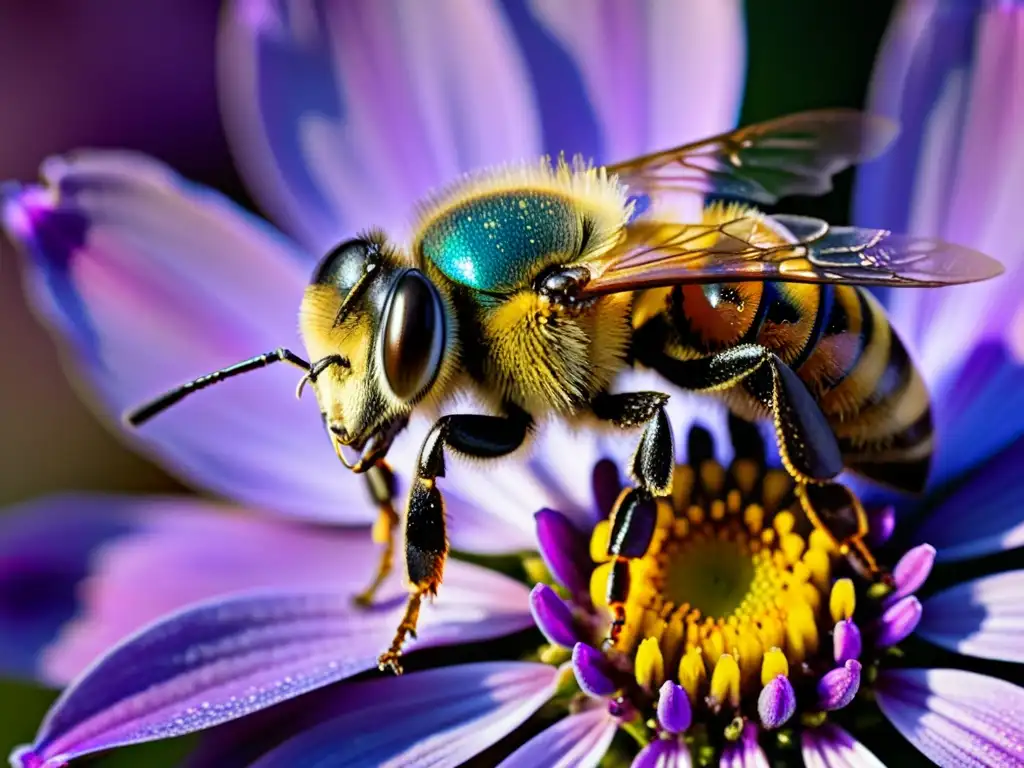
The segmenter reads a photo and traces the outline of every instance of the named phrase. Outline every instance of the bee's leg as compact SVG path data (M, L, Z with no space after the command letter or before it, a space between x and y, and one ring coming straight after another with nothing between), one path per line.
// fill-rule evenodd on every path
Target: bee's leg
M860 575L869 580L879 576L878 563L863 540L870 530L867 515L856 495L843 485L836 483L798 484L795 490L802 508L812 524L830 536L840 552ZM889 579L888 575L884 575L883 580Z
M378 517L373 527L372 535L374 543L384 546L375 576L366 590L356 596L356 602L367 607L372 603L375 593L393 568L394 552L394 534L399 518L393 503L395 484L394 476L388 464L383 460L377 460L364 474L370 496L379 509Z
M659 353L650 364L673 381L696 391L712 391L740 385L772 412L783 465L797 484L797 492L806 515L811 523L831 536L856 570L865 575L877 574L877 564L862 539L867 532L867 518L859 501L849 489L832 481L843 469L842 455L836 438L822 411L796 373L771 351L757 345L743 345L716 355L698 360L680 361Z
M405 547L407 574L412 590L406 612L389 649L378 658L379 669L391 668L398 675L402 670L400 662L401 650L407 636L415 637L420 604L425 595L435 595L442 581L443 570L448 551L443 497L436 485L436 478L445 476L445 447L461 454L483 459L500 457L512 453L524 443L533 419L520 409L510 409L510 414L504 417L473 414L444 416L436 422L422 444L410 492L405 524Z
M645 556L651 542L657 518L656 497L670 494L675 460L671 426L664 406L669 396L655 391L598 396L592 404L593 413L599 418L624 428L647 424L630 463L629 473L637 486L623 490L613 508L608 553L613 559L607 587L607 601L612 615L609 642L613 644L618 640L625 622L625 608L630 588L629 560Z
M829 481L842 471L843 464L838 442L824 414L798 375L769 349L755 344L744 344L705 358L690 360L678 360L660 351L640 357L644 364L657 370L675 383L690 390L704 392L723 390L740 385L771 412L776 429L782 461L789 474L800 484Z

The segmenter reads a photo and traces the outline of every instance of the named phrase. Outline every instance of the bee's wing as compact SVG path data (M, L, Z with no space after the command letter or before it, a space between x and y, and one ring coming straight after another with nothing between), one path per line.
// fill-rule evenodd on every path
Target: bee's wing
M718 224L687 224L653 221L637 221L627 227L622 241L605 255L584 264L592 274L582 293L588 296L687 283L731 282L751 280L921 287L973 282L997 276L1004 270L999 262L974 250L931 238L892 234L886 230L851 227L833 227L818 219L796 216L767 216L752 213ZM753 242L757 227L768 224L793 242L764 244Z
M889 119L848 109L828 109L804 112L749 126L711 138L608 166L608 172L617 174L633 195L645 195L653 200L666 193L695 192L747 199L761 204L771 204L787 194L819 195L831 190L831 177L851 165L878 157L898 134L898 125Z

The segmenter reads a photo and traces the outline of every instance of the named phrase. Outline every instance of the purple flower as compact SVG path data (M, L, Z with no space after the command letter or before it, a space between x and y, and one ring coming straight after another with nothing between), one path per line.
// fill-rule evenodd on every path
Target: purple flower
M6 184L1 200L4 227L24 256L26 288L33 305L67 349L69 363L111 422L127 408L194 374L295 340L295 313L307 277L323 251L357 229L377 225L402 233L418 198L468 169L562 151L610 161L712 134L733 125L742 81L742 21L739 2L718 3L713 10L643 2L622 13L583 2L548 4L443 1L425 6L387 2L309 3L237 0L225 16L221 37L221 97L231 146L256 198L289 235L279 233L214 192L191 185L154 159L125 152L82 152L44 162L41 185ZM7 670L62 685L75 678L18 762L54 764L110 746L195 730L236 718L369 668L394 628L404 592L397 574L386 583L373 610L356 610L349 601L371 574L376 553L364 531L302 526L297 521L363 526L376 514L360 479L342 470L326 443L315 411L293 399L294 376L272 369L219 387L127 438L191 483L253 509L295 520L245 517L195 501L57 497L26 505L4 520L0 547L0 641ZM323 741L333 733L355 761L459 763L498 740L558 692L562 678L551 664L513 662L469 665L349 685L284 728L259 728L241 741L268 746L260 764L303 764L332 748ZM474 481L472 468L445 479L453 547L482 554L518 552L535 546L530 514L546 506L591 522L588 468L604 452L598 444L577 448L569 430L555 426L541 438L531 464L506 463ZM455 561L446 570L442 601L424 607L417 647L479 640L516 631L531 623L526 588L498 574ZM573 704L573 712L508 759L526 765L604 753L620 722L605 709ZM397 473L410 467L427 423L420 421L390 453ZM700 29L688 47L664 32ZM604 52L609 45L622 53L611 70Z
M827 720L876 706L924 754L942 765L984 755L1013 762L1024 745L1024 689L969 671L902 668L914 658L886 647L912 630L965 654L1020 661L1019 573L999 574L920 600L914 593L931 569L929 550L879 551L879 562L894 580L899 600L851 574L841 551L803 523L788 476L771 461L734 460L724 412L702 400L708 431L692 426L692 400L675 393L670 403L677 444L703 448L678 457L672 496L659 504L652 546L630 565L632 585L620 642L607 648L608 502L615 495L613 466L625 467L633 442L551 427L529 461L445 485L466 527L454 532L463 548L496 553L533 545L521 522L541 508L536 541L557 583L535 588L532 608L552 643L532 649L533 661L468 664L364 681L309 694L316 706L255 711L368 667L364 648L393 626L395 605L371 615L350 610L340 597L356 590L347 558L336 558L343 587L323 589L324 567L306 584L280 583L273 568L253 568L264 581L215 588L213 600L180 608L203 595L189 595L175 612L116 645L65 691L30 749L17 756L25 766L195 729L252 714L210 735L200 755L210 764L249 748L262 767L328 761L457 764L497 742L545 704L546 726L502 765L597 764L620 729L633 737L635 765L691 764L691 742L723 765L767 765L762 744L799 739L806 762L880 764L854 737ZM311 250L337 239L357 214L385 224L433 172L414 163L428 156L441 174L459 168L461 144L448 141L451 116L496 121L491 137L506 136L525 114L540 114L532 137L578 136L599 155L661 139L656 128L617 127L627 101L651 94L617 68L613 84L580 21L594 6L543 5L531 16L509 3L505 16L489 16L473 4L474 23L492 32L506 22L516 35L468 34L478 66L447 93L470 94L435 113L415 140L399 129L403 94L441 95L420 61L430 46L409 46L412 65L392 81L390 67L367 64L382 47L368 31L404 29L386 4L347 7L329 22L361 34L339 50L341 90L309 90L315 113L271 131L279 116L294 117L294 79L267 79L258 55L301 40L303 55L285 61L302 73L333 52L301 15L253 2L236 7L246 22L224 35L233 82L250 83L225 100L261 94L228 111L229 125L263 202ZM68 338L108 408L120 408L150 374L129 366L139 355L175 381L173 366L129 334L141 334L117 308L146 288L145 305L177 317L164 283L147 283L151 270L132 269L131 249L146 243L171 278L193 263L213 273L192 292L217 290L232 334L204 336L205 354L216 356L265 318L231 311L241 265L211 248L189 263L185 247L203 228L171 228L147 207L155 198L184 211L210 202L149 165L122 166L94 156L50 168L61 196L33 188L11 198L7 226L30 247L30 284L41 307ZM934 544L936 563L998 552L1021 543L1019 463L1024 459L1024 380L1012 331L1012 287L1005 278L974 304L922 292L890 296L896 322L932 383L940 439L927 517L914 526L907 500L865 495L883 513L873 541L889 539ZM234 401L273 403L274 379L266 392L243 389L166 427L149 446L204 485L242 500L303 516L340 520L334 495L312 495L299 473L320 467L306 443L262 433L263 425L228 421ZM881 62L880 82L900 83L906 94L892 105L959 96L954 88L929 91L912 80L924 73L942 80L949 54L961 75L975 54L980 72L1021 25L1022 9L987 3L908 8L899 17ZM515 630L529 610L523 588L482 569L455 562L436 603L424 611L422 644L486 637ZM532 74L529 55L499 69L532 78L534 91L515 80L490 113L458 109L501 90L481 75L504 45L527 51L539 24L578 68L593 124L605 126L602 147L576 111L572 127L544 115L570 97ZM978 219L950 239L989 250L1018 272L1022 258L1012 239L972 240L969 232L1011 231L1014 215L1000 199L991 207L966 206ZM128 532L103 528L104 556L113 559L125 550L158 551L165 541L128 514ZM993 78L956 113L967 125L1021 97ZM175 551L194 582L235 539L213 535ZM965 49L929 43L967 18L994 44ZM292 440L297 454L285 494L262 440ZM1010 133L1008 162L983 166L1000 189L1024 180ZM414 20L439 35L461 34L443 11ZM52 537L39 535L13 551L44 563ZM903 148L877 169L945 156ZM393 86L363 113L351 110L352 94L381 92L381 81ZM129 583L108 565L95 576L137 591L142 571ZM210 432L218 424L246 429L244 446ZM363 187L346 183L370 163L381 170ZM610 33L631 35L629 23L597 16ZM655 18L645 50L656 50L663 18ZM394 462L407 467L416 443L404 443ZM96 612L85 612L79 627L106 626ZM368 520L356 496L345 519ZM80 571L91 547L81 546L69 559ZM865 175L860 197L884 197ZM931 334L934 325L956 335L959 347ZM646 389L644 374L631 374L622 387ZM381 141L360 155L351 146L378 135ZM247 224L208 217L237 235ZM932 203L933 184L917 195L921 209ZM266 241L240 240L233 245L258 250ZM478 145L471 162L493 159ZM61 640L48 657L61 658Z

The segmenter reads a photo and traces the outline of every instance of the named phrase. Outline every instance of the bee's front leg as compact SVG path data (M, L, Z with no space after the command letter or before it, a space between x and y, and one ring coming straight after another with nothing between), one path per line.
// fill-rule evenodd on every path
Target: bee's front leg
M364 474L370 495L379 510L377 520L374 525L372 534L374 542L384 546L376 573L368 587L355 597L356 602L365 606L372 604L376 592L393 568L394 552L394 533L399 519L393 501L395 486L394 476L389 466L383 459L378 459Z
M518 408L510 407L508 416L492 416L472 414L444 416L436 422L422 444L410 492L405 524L405 547L407 574L412 589L406 611L389 649L379 657L378 664L381 670L389 668L397 674L402 672L400 657L406 637L415 637L420 605L424 596L436 594L442 580L444 566L448 551L443 498L436 484L436 478L445 476L445 447L462 454L483 459L500 457L512 453L524 443L533 422L530 416Z
M640 441L630 463L630 474L637 486L623 491L616 502L612 514L612 528L607 553L614 558L608 582L607 599L612 618L609 641L613 644L617 642L625 623L625 608L630 588L629 560L644 556L651 543L657 518L656 497L669 495L675 461L671 425L664 407L669 395L657 392L638 392L619 394L604 394L595 399L590 407L598 418L624 428L646 425Z

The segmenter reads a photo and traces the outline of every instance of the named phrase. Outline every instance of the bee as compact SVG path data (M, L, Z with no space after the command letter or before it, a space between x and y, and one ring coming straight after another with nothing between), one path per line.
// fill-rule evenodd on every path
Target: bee
M880 305L865 286L939 286L988 279L1003 271L996 260L956 244L759 210L786 195L825 193L835 172L878 155L894 140L898 127L886 119L848 110L820 110L788 116L605 167L551 160L472 173L424 202L411 244L400 249L378 230L341 243L320 261L300 303L300 331L310 361L280 348L188 382L127 416L135 427L202 388L273 363L290 362L315 392L327 434L342 464L364 475L380 514L373 536L385 545L377 573L361 599L367 603L392 566L397 516L387 451L414 411L439 409L458 392L471 391L491 413L440 415L422 444L412 477L404 523L404 555L410 593L403 620L378 664L399 674L402 646L415 631L422 598L438 593L448 549L443 498L437 481L446 475L448 454L489 459L510 455L522 447L543 417L643 431L628 468L633 483L616 501L608 553L614 559L608 583L611 643L620 635L629 588L629 560L644 555L651 541L657 498L670 494L674 461L673 440L662 391L612 393L616 376L631 365L652 369L680 388L721 397L738 420L772 420L781 458L809 522L824 532L867 578L879 571L865 543L866 515L856 496L835 479L844 469L911 493L923 489L934 448L927 387ZM710 203L694 218L677 214L679 196L695 194L735 200Z

